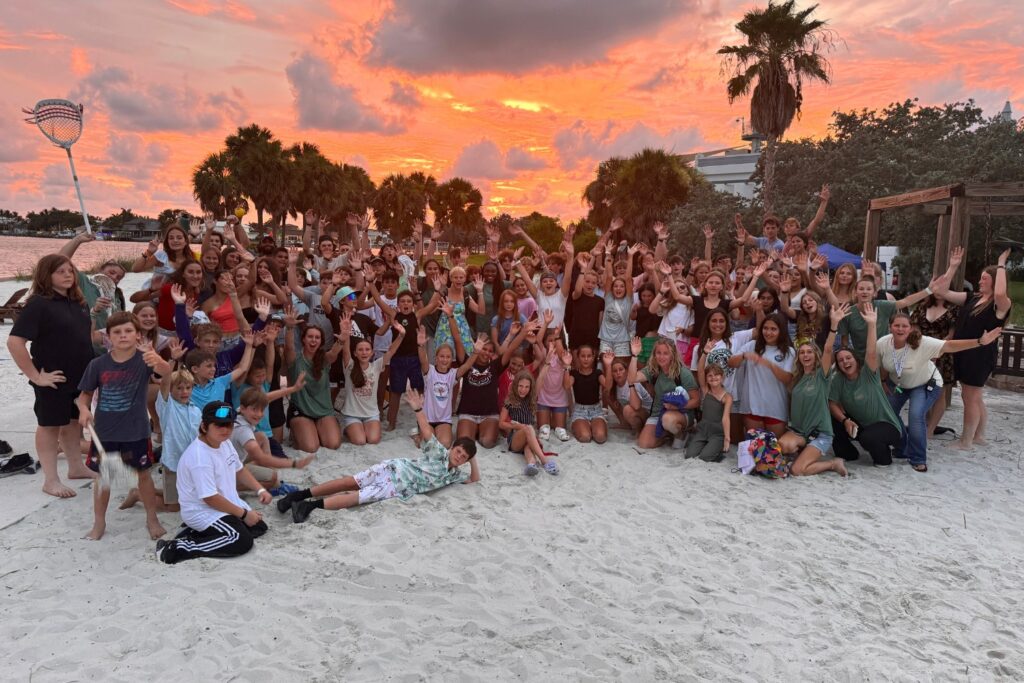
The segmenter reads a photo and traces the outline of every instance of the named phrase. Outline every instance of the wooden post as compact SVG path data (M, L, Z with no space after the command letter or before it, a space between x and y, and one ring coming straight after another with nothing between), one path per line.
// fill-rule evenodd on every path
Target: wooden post
M965 197L953 197L952 212L950 219L950 228L948 249L951 250L956 247L962 247L966 250L969 234L970 225L969 208L969 200ZM966 263L965 257L958 270L954 275L951 289L958 290L962 288Z
M936 277L944 272L948 264L950 246L949 245L951 216L947 215L938 215L932 278Z
M876 209L869 209L867 216L866 222L863 253L862 256L872 261L877 261L877 251L879 243L879 232L882 210Z

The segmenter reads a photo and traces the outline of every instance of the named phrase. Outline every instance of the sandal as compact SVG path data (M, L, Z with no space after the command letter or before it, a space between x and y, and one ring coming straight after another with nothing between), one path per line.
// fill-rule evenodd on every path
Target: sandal
M551 475L559 475L560 470L556 462L550 461L544 464L544 468L547 473Z
M920 463L916 464L912 464L913 471L924 473L928 471L928 466L924 463Z
M533 477L539 473L539 469L535 463L528 463L524 469L524 475L529 477Z

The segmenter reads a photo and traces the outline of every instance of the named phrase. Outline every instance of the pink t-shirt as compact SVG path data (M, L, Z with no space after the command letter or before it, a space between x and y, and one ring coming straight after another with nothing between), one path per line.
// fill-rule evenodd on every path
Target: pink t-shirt
M531 297L526 297L517 300L518 307L520 314L528 320L530 320L537 311L537 302Z
M548 368L540 385L538 396L538 405L554 408L559 407L569 407L569 394L563 386L564 372L561 361L555 354L546 359Z

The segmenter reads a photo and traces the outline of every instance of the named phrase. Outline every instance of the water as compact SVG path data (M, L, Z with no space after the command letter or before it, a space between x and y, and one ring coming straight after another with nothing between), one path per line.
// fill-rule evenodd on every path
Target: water
M30 237L0 236L0 279L12 278L20 274L28 278L39 259L48 254L57 253L68 240ZM81 245L72 259L77 268L90 269L107 260L114 259L135 259L147 248L147 243L112 241L95 241Z

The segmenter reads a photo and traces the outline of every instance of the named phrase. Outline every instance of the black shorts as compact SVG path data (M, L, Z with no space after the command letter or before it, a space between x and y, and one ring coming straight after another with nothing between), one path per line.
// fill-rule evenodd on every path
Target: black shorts
M64 388L62 384L60 388L40 387L32 384L35 394L34 410L39 427L62 427L79 419L79 411L76 401L79 394L77 388Z
M103 445L108 454L119 452L121 460L130 467L136 470L145 471L151 468L156 462L152 449L150 438L136 441L126 442L104 441ZM95 472L99 472L99 456L96 451L95 444L91 444L85 463L88 468Z
M286 419L289 424L294 418L305 418L315 422L321 418L309 416L304 413L293 403L289 403ZM326 415L321 417L327 417Z
M391 359L390 363L389 388L392 393L401 394L405 392L408 383L414 389L422 393L424 389L424 382L421 364L418 356L396 356Z
M286 424L286 416L284 406L284 400L280 398L271 402L268 407L268 418L271 428L274 429L282 427Z

